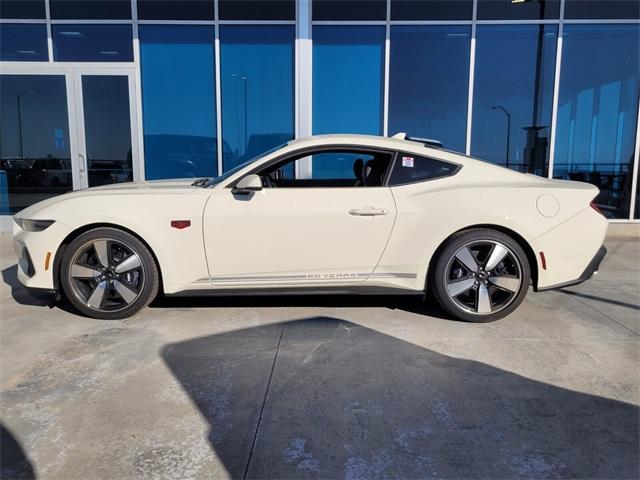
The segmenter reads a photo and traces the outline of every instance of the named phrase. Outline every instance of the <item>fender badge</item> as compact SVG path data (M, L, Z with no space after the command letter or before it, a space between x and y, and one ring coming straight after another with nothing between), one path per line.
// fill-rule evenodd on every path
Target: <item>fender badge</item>
M189 220L171 220L170 224L172 228L180 229L184 229L190 227L191 225L191 221Z

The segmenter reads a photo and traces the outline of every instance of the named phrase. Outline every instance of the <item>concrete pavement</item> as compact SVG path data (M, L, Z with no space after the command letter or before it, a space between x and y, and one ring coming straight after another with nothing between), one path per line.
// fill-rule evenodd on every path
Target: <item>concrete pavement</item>
M640 245L636 239L608 242L609 254L595 279L578 287L529 295L517 313L492 324L468 324L450 320L436 307L405 300L356 298L196 299L162 300L130 320L95 321L29 296L17 283L9 235L0 235L0 261L3 279L0 289L0 423L2 427L2 478L344 478L350 480L376 478L635 478L639 477Z

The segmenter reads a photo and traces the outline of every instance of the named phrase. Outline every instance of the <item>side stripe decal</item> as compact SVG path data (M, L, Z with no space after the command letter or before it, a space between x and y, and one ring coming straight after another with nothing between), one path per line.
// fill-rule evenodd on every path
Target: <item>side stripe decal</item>
M416 278L418 274L406 273L390 273L383 272L379 273L374 273L370 274L366 273L308 274L284 275L239 276L221 276L213 277L211 281L218 282L236 282L259 281L300 280L330 281L337 280L346 280L360 278ZM209 279L204 278L196 281L195 283L208 282Z

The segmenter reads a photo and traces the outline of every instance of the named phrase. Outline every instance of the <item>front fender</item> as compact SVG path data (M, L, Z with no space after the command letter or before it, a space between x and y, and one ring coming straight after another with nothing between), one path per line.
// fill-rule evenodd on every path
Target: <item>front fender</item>
M209 278L205 256L202 233L202 214L206 195L116 195L112 194L87 196L65 200L38 211L38 217L56 219L55 223L43 232L26 232L29 236L38 237L33 243L33 248L38 251L31 254L39 260L45 257L48 250L57 255L61 245L68 242L78 234L93 227L110 226L127 230L137 236L148 245L156 259L163 279L163 285L165 293L172 293L185 289L194 282ZM191 226L183 229L171 228L171 220L191 220ZM52 273L47 271L47 275L36 282L52 289L54 284Z

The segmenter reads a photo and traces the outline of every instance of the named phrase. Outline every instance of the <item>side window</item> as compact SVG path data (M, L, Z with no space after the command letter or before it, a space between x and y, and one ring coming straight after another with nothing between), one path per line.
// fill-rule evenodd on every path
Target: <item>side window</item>
M290 157L278 163L267 167L258 173L262 179L263 186L269 188L320 188L369 187L382 186L391 162L392 154L388 152L371 151L355 148L337 149L323 149L317 152L309 151ZM295 178L295 162L303 159L311 161L311 175L306 178Z
M357 174L355 165L358 165L360 160L364 164L374 159L374 155L364 152L324 152L311 155L312 165L312 179L348 179L353 181L357 180L356 176Z
M453 164L429 158L401 152L399 151L389 179L389 186L407 184L449 176L456 172L458 166Z

